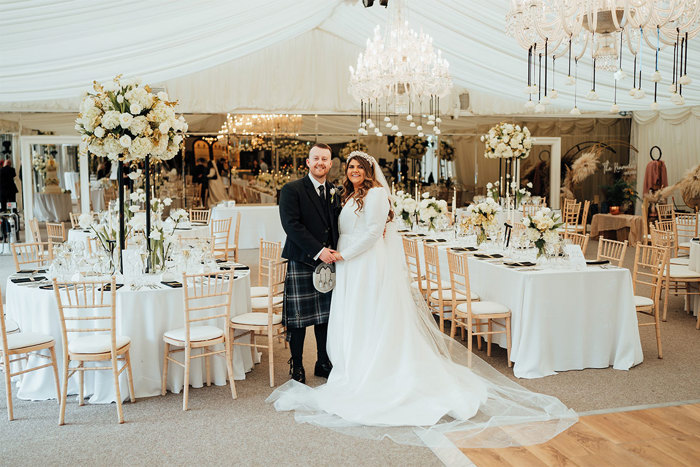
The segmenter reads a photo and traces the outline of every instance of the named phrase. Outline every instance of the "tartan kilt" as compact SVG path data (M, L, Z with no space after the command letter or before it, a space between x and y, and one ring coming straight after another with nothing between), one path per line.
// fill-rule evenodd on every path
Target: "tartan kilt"
M313 285L313 273L315 268L304 263L289 260L286 274L283 307L283 324L288 328L304 328L312 325L328 323L329 317L332 292L324 293L318 292Z

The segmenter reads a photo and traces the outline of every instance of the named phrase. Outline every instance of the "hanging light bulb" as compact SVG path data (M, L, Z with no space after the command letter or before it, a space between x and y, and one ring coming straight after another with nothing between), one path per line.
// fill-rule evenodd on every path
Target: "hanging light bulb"
M576 79L573 76L569 75L568 75L566 79L565 84L569 86L573 85L576 83Z
M658 70L651 74L650 81L657 83L661 82L662 81L662 77L660 72Z
M437 135L441 134L441 130L440 129L436 127L436 129L434 131L435 134Z
M401 137L403 136L402 132L398 131L396 134L397 137Z
M650 109L654 111L658 110L659 108L659 104L656 102L652 102L650 105Z
M686 73L679 78L679 83L682 85L688 85L692 83L692 80Z
M574 107L569 113L572 115L577 116L581 115L581 113L578 107Z
M558 96L558 91L556 89L552 89L549 94L549 97L552 99L556 99Z
M622 69L618 69L613 75L615 80L618 81L624 80L627 76L627 75Z
M551 100L549 96L545 96L541 99L541 103L545 105L549 105L551 102Z
M409 126L412 127L416 127L416 123L413 121L412 121Z
M391 122L387 122L385 126L387 128L391 128L392 126Z
M535 113L544 113L546 108L544 104L540 103L539 103L535 105L534 109Z
M398 125L395 124L391 126L391 130L393 131L397 131L399 129Z
M534 110L535 106L535 104L532 100L528 100L525 105L525 109L528 111L530 111Z
M423 132L419 132L417 136L420 137L424 137L424 133Z
M589 100L594 101L598 99L599 97L596 91L595 90L591 90L587 93L586 98Z
M420 132L420 131L424 130L423 129L422 125L418 125L416 128L416 130Z
M443 120L439 117L438 116L435 120L436 123L441 123L442 121Z
M391 121L390 117L386 116L385 115L384 120L385 122L389 122Z
M615 103L611 105L610 112L610 113L615 114L619 113L620 109L620 107Z
M413 116L410 114L409 113L406 117L407 122L408 121L412 121L413 120Z
M378 137L382 137L383 135L383 133L381 132L379 132L375 135Z

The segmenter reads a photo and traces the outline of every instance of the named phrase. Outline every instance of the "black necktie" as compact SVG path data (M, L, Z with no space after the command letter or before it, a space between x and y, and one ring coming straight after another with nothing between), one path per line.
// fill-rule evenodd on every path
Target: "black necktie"
M324 185L320 185L318 188L320 197L324 204L325 204L326 200L325 191L325 187Z

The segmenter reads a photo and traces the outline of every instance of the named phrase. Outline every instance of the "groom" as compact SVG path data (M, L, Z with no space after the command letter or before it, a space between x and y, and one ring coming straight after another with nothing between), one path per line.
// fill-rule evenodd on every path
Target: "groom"
M325 348L331 299L331 293L320 293L313 286L313 271L320 262L331 263L335 261L334 254L338 238L338 216L340 209L340 197L333 185L326 181L326 177L331 168L331 147L322 143L317 143L311 148L306 162L310 175L284 185L280 193L279 204L281 222L287 236L282 255L289 261L284 293L283 318L291 351L290 372L291 378L304 384L305 376L302 358L306 327L313 325L317 347L317 358L314 375L327 378L332 368Z

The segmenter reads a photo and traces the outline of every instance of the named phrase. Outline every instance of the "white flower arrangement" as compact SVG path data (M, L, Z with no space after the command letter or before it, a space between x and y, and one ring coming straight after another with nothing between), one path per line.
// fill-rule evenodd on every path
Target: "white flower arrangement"
M479 244L485 240L488 231L496 227L496 214L502 210L500 206L492 197L487 197L485 200L477 204L472 204L467 207L466 214L461 221L463 229L473 228L477 230L477 243Z
M100 157L106 157L114 161L120 160L127 161L144 159L147 155L160 160L171 160L180 149L184 134L188 128L183 116L176 116L173 108L178 102L169 100L167 93L161 92L154 94L149 86L142 86L138 81L126 79L117 76L111 81L101 84L94 82L94 91L84 96L80 105L80 112L76 121L75 129L82 135L80 150Z
M397 191L392 197L392 202L394 213L403 220L406 225L412 227L414 223L418 205L411 195L402 191Z
M497 202L499 201L500 195L500 181L496 181L492 183L488 182L486 186L487 197L492 199Z
M40 174L42 178L45 176L47 167L47 160L45 156L38 153L35 153L32 158L32 164L34 169Z
M558 215L545 206L536 212L534 216L528 216L523 219L523 223L526 228L526 236L535 246L538 250L537 258L544 255L546 247L558 244L560 239L557 230L562 224Z
M480 140L485 143L485 151L484 156L487 158L521 158L523 159L528 157L533 144L530 132L527 127L522 127L508 123L500 123L490 129L486 135L482 135Z
M418 212L418 220L420 224L427 226L429 230L434 230L438 219L443 218L446 220L448 211L447 206L447 202L444 200L437 200L436 198L432 197L427 192L422 194L422 198L418 204L417 208Z

